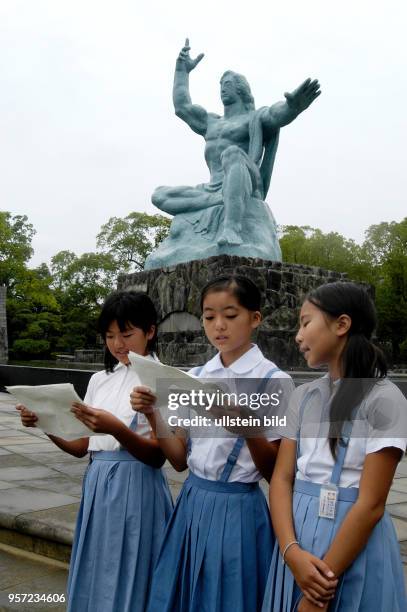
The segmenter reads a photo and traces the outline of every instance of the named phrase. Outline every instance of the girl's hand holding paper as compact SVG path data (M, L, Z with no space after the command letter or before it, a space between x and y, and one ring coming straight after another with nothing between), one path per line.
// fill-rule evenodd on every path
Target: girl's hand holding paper
M71 410L79 421L80 421L91 430L96 433L104 433L114 435L123 427L123 423L120 420L110 413L101 409L97 409L80 402L73 402Z
M151 389L145 386L136 386L130 395L130 402L132 407L134 411L140 412L146 415L151 414L154 412L155 405L157 398L155 394L151 390Z
M37 424L38 419L37 415L33 412L29 411L25 406L21 404L17 404L16 406L16 410L20 412L21 421L23 426L28 427L36 427L36 422Z

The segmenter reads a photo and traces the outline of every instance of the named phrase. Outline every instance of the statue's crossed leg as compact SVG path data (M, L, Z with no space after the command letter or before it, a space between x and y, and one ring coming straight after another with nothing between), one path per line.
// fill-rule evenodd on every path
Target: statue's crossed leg
M260 177L259 172L257 167L243 150L235 145L230 145L222 154L221 158L224 174L224 178L222 192L225 211L224 220L224 228L218 240L218 245L237 245L242 244L242 221L246 206L251 196L259 196Z
M218 205L224 204L224 226L217 241L219 245L237 245L242 244L241 232L242 228L242 221L245 209L250 197L261 197L260 190L260 175L257 167L243 150L234 144L225 149L221 157L223 175L223 183L219 183L219 188L212 190L207 185L170 187L161 186L156 189L152 197L153 204L161 210L169 214L176 215L181 213L196 212Z

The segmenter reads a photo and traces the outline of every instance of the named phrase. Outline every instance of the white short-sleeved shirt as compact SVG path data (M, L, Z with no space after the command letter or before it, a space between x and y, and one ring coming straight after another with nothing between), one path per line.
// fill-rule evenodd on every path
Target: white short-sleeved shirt
M366 455L388 447L395 447L405 452L407 444L407 400L397 386L387 379L378 379L361 404L353 426L339 483L339 487L358 487ZM313 392L306 401L301 429L301 436L296 478L321 484L329 483L334 465L328 439L329 423L326 416L329 412L329 403L332 398L329 377L325 376L317 380L298 387L291 396L287 416L289 436L294 438L299 427L299 414L302 401L307 393ZM325 420L321 415L325 412ZM316 432L318 437L314 437Z
M188 459L188 467L196 476L212 480L219 480L230 453L236 441L235 437L191 437L191 449ZM198 374L196 367L189 372L203 378L213 379L222 378L234 379L243 378L263 378L274 368L278 368L274 363L264 357L257 345L253 345L245 354L228 367L224 367L219 354L204 365ZM254 463L249 450L245 441L228 480L230 482L255 482L263 478ZM270 378L286 378L291 382L290 391L295 388L288 373L277 370ZM275 437L270 439L279 439Z
M129 428L135 414L130 403L130 394L134 387L141 384L140 380L135 370L119 362L115 367L113 372L108 373L104 370L96 373L90 379L85 397L83 402L94 408L101 408L111 413L119 419ZM89 440L88 451L111 451L120 449L120 444L111 434L91 436ZM137 426L135 431L138 435L149 437L151 430L150 426L145 416L138 412ZM155 359L152 355L150 359Z

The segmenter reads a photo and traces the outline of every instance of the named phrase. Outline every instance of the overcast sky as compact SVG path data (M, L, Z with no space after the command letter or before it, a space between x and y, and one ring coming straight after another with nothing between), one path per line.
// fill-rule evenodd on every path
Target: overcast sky
M383 221L399 221L407 215L406 194L406 7L404 0L345 0L338 4L324 0L250 0L203 0L199 3L188 0L0 0L0 159L1 163L0 208L15 214L26 214L36 230L33 265L48 261L57 252L66 248L78 254L96 249L95 236L110 216L124 216L133 211L155 212L150 196L157 185L197 184L209 180L203 157L203 140L174 115L171 96L174 61L187 35L190 39L192 57L203 51L206 56L191 76L191 99L211 111L222 113L219 95L219 77L228 68L246 75L258 107L278 101L309 76L320 80L323 93L307 111L282 130L268 200L278 224L311 225L361 241L368 226Z

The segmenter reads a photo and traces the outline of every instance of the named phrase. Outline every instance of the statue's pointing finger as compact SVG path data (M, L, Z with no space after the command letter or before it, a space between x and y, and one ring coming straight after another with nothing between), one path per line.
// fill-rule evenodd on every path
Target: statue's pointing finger
M186 37L184 46L181 50L178 59L185 63L184 65L187 72L189 72L195 68L197 64L201 61L204 56L203 52L194 59L191 58L189 52L191 48L189 44L189 39Z

